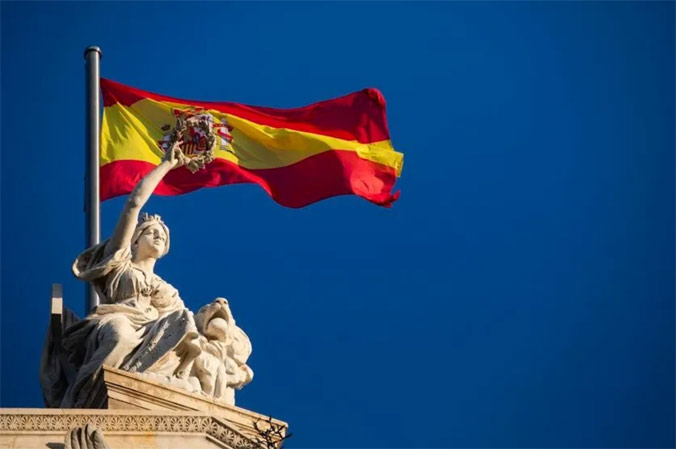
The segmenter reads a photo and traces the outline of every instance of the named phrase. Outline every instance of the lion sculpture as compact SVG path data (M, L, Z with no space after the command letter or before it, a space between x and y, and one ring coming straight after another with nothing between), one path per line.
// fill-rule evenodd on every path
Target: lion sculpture
M200 336L198 341L202 351L195 359L192 366L191 376L198 379L203 393L230 404L234 406L234 389L240 389L253 380L253 371L246 363L252 351L252 347L249 338L236 324L229 307L228 301L224 298L218 298L202 307L195 316L195 323Z

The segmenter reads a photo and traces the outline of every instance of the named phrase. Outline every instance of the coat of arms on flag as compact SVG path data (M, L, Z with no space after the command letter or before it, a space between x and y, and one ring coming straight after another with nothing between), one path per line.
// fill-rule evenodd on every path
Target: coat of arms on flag
M231 146L233 138L231 134L232 128L224 116L219 120L202 108L191 107L184 109L173 109L172 112L176 120L175 128L168 124L164 124L161 128L164 133L162 139L157 142L163 152L168 150L175 143L180 141L182 154L187 158L186 167L193 172L203 168L214 159L214 149L217 148L223 151L233 152Z

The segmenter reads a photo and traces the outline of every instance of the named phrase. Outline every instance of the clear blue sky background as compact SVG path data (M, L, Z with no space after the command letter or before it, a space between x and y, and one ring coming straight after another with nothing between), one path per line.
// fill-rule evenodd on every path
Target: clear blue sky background
M38 371L51 282L63 283L67 305L83 313L83 287L69 270L83 243L83 49L92 43L103 47L102 75L120 82L176 97L283 107L299 106L369 87L379 87L386 97L393 144L405 154L401 199L389 211L355 197L336 197L297 211L276 205L257 185L240 185L204 190L184 196L152 198L147 210L161 214L172 230L172 251L155 269L177 288L193 311L220 294L230 299L237 321L252 338L255 380L238 395L239 405L289 421L295 434L287 447L567 447L674 446L674 4L670 2L222 3L1 3L2 80L1 241L1 406L41 407ZM124 200L120 198L102 204L103 236L109 235Z

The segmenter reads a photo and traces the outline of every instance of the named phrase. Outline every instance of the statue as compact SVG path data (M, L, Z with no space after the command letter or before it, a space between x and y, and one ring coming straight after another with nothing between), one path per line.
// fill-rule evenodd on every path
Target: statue
M85 426L75 427L69 430L66 434L64 441L64 449L110 449L101 430L88 422Z
M226 300L220 297L201 309L196 316L186 308L176 289L153 272L156 261L168 253L170 246L170 231L159 216L141 215L141 210L163 177L171 170L187 163L188 159L181 152L179 139L167 149L162 162L143 178L128 197L113 234L110 238L86 250L78 256L73 266L75 276L93 285L102 301L88 316L65 329L62 340L63 350L67 353L72 375L66 376L69 370L61 370L57 373L44 371L57 365L43 362L41 381L48 407L81 408L86 402L88 393L99 375L103 365L138 373L193 392L199 392L234 405L234 392L252 380L253 372L245 363L251 352L251 345L247 336L235 323Z
M251 344L247 336L236 324L225 298L218 298L211 303L202 307L195 317L197 328L201 335L199 340L202 351L197 357L193 365L193 374L199 381L203 392L228 403L234 403L234 389L240 389L251 381L253 377L253 371L245 364L252 350Z

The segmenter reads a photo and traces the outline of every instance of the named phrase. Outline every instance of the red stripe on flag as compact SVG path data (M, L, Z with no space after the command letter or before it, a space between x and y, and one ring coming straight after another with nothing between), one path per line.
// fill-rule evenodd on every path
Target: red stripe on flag
M229 102L208 102L180 99L161 95L141 90L102 78L101 83L104 107L119 103L127 107L145 98L160 101L164 101L217 110L263 125L313 133L349 140L355 140L361 143L372 143L390 139L385 110L385 99L378 89L369 88L340 97L297 108L287 109L253 106Z
M277 168L249 170L222 159L217 159L209 164L206 168L193 174L184 167L173 170L166 175L155 190L156 195L178 195L191 192L203 187L214 187L228 184L245 183L257 183L277 202L287 207L296 208L302 207L332 196L355 194L381 206L388 207L398 198L399 192L392 194L392 189L396 180L396 171L390 167L360 158L354 151L332 150L309 157L291 165ZM100 169L102 201L131 192L140 179L153 169L154 165L145 161L121 160L104 165Z

